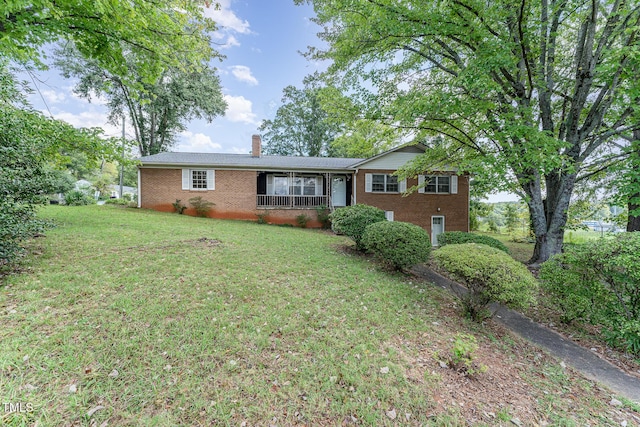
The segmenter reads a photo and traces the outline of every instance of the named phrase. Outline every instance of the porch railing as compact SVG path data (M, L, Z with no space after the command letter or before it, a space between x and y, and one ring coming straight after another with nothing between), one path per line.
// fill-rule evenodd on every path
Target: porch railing
M312 208L323 205L328 206L328 197L323 195L317 196L284 195L257 195L257 208L281 208L283 209L288 208L292 209L299 208L299 209Z

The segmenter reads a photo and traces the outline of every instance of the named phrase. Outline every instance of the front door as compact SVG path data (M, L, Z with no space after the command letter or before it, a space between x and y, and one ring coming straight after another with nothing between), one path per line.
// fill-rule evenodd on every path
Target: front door
M336 175L338 176L333 176L332 181L331 193L332 203L332 207L342 207L346 206L346 176L340 175Z
M438 242L437 237L444 232L445 228L445 223L444 216L431 216L431 240L433 246L438 246Z

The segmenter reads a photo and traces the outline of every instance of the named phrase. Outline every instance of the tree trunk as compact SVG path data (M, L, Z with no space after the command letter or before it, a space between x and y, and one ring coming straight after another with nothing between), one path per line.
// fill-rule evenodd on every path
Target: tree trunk
M640 232L640 215L634 215L630 213L636 210L640 209L640 205L629 203L628 208L629 213L628 218L626 232L633 232L635 231ZM636 197L640 198L640 194L637 194Z
M522 187L529 196L529 211L536 240L533 254L528 263L533 266L538 266L553 256L562 252L564 236L564 230L567 220L567 212L569 207L571 195L575 184L576 175L559 172L548 174L545 181L546 198L544 198L539 180Z
M628 209L627 232L640 231L640 170L640 129L638 129L633 131L633 141L631 142L630 165L630 179L632 182L631 188L636 189L635 193L629 194Z

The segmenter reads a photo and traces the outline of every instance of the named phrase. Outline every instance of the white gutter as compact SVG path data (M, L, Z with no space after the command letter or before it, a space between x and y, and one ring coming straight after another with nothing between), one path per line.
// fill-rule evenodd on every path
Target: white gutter
M137 171L137 182L138 186L137 191L137 207L140 208L141 208L141 175L140 168L138 168Z

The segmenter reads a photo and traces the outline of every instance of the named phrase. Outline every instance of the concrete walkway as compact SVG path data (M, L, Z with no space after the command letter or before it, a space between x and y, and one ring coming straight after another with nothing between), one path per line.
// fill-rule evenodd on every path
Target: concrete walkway
M563 337L559 334L534 322L523 315L500 305L496 305L497 310L494 319L499 322L517 334L544 349L581 373L586 377L602 384L617 394L640 404L640 379L627 374L612 364L600 358L592 352ZM423 266L417 266L411 271L417 275L436 285L455 292L466 292L465 288Z

